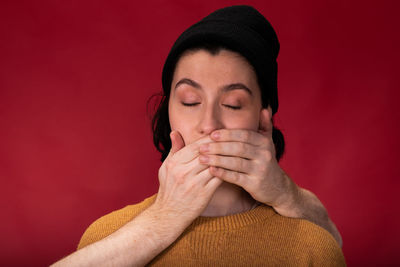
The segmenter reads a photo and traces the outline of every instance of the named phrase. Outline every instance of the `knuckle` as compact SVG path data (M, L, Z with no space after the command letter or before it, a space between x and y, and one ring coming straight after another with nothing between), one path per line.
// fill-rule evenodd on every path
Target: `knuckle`
M174 175L176 183L179 184L183 184L185 181L185 174L181 172L179 173L177 173Z
M215 167L211 169L213 169L213 174L216 176L221 177L225 176L225 171L221 168L220 168Z
M261 142L264 144L268 143L273 140L269 137L261 134L260 136L259 134Z
M261 164L258 169L259 169L259 172L262 173L266 173L268 169L267 165L265 164Z
M166 172L168 172L171 168L172 167L170 162L165 162L165 163L164 167Z
M273 156L271 151L269 150L264 150L262 154L265 161L270 162L272 160Z
M268 149L272 149L270 148L274 147L274 144L272 140L273 139L266 138L265 141L263 141L264 146Z
M172 158L170 159L166 162L165 167L167 171L170 170L172 170L173 169L175 165L175 162Z

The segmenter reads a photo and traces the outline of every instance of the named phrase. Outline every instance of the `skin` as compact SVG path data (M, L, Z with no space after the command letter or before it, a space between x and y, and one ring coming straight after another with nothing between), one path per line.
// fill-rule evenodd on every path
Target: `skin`
M172 149L159 170L160 186L155 203L124 226L106 238L83 248L54 264L54 266L143 266L173 243L198 216L220 216L248 211L257 203L263 203L271 206L283 216L306 219L319 225L327 230L341 243L340 235L328 216L324 207L314 194L297 186L279 166L275 158L275 150L272 140L271 110L262 108L260 100L260 91L254 71L245 59L236 53L223 50L214 56L203 50L186 52L178 61L172 83L169 107Z
M306 219L328 230L342 246L342 239L334 224L330 219L323 205L313 193L296 185L292 180L280 167L275 156L275 149L272 139L272 113L270 108L262 108L260 90L254 70L245 58L232 51L223 50L214 56L204 49L195 51L187 51L180 59L176 67L172 83L169 106L169 114L171 129L175 132L171 134L172 142L183 148L187 144L196 144L196 140L209 136L213 141L201 144L199 148L199 164L208 165L210 174L223 181L216 189L205 209L200 214L204 216L221 216L241 212L248 210L253 206L255 201L270 205L280 214L287 217ZM186 179L191 179L189 175Z
M214 133L211 138L215 141L216 130L223 129L244 129L254 131L260 130L260 121L265 122L265 115L262 111L260 91L254 71L244 58L235 53L224 50L214 56L204 50L193 52L188 52L182 56L177 65L172 83L169 105L169 114L171 129L178 132L181 136L184 144L190 144L203 137ZM244 158L245 154L233 157L232 153L242 148L243 153L251 152L243 142L230 141L222 136L221 142L212 142L204 144L199 148L201 154L198 160L208 166L223 167L208 169L212 175L223 179L228 178L241 165L250 167L250 161ZM245 211L255 204L255 200L243 190L240 184L236 185L229 182L223 182L216 190L206 208L201 215L206 216L222 216Z

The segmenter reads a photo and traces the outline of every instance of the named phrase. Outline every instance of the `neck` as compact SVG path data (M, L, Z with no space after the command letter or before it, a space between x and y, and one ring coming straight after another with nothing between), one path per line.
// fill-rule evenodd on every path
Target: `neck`
M253 208L257 202L242 188L236 185L225 182L223 182L217 189L214 194L205 210L202 212L201 216L212 217L229 215L244 212L249 210Z

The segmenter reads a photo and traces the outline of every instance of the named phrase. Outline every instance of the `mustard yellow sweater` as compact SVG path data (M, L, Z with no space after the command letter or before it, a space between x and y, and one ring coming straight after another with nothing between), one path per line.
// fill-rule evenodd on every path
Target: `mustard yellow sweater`
M190 225L178 239L152 261L149 265L160 266L345 266L345 260L340 247L332 236L324 229L306 220L283 217L278 214L269 206L261 205L247 212L221 217L199 217ZM104 238L120 228L154 202L155 195L138 204L128 206L104 216L97 220L86 230L79 243L78 249Z

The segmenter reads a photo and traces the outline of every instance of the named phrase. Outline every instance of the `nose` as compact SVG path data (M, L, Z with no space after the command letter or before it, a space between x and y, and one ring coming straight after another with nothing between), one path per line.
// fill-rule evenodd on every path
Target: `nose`
M223 128L223 124L221 118L220 113L217 107L213 106L208 106L210 107L205 108L202 112L200 120L198 124L198 130L201 135L207 135L211 133L215 130Z

